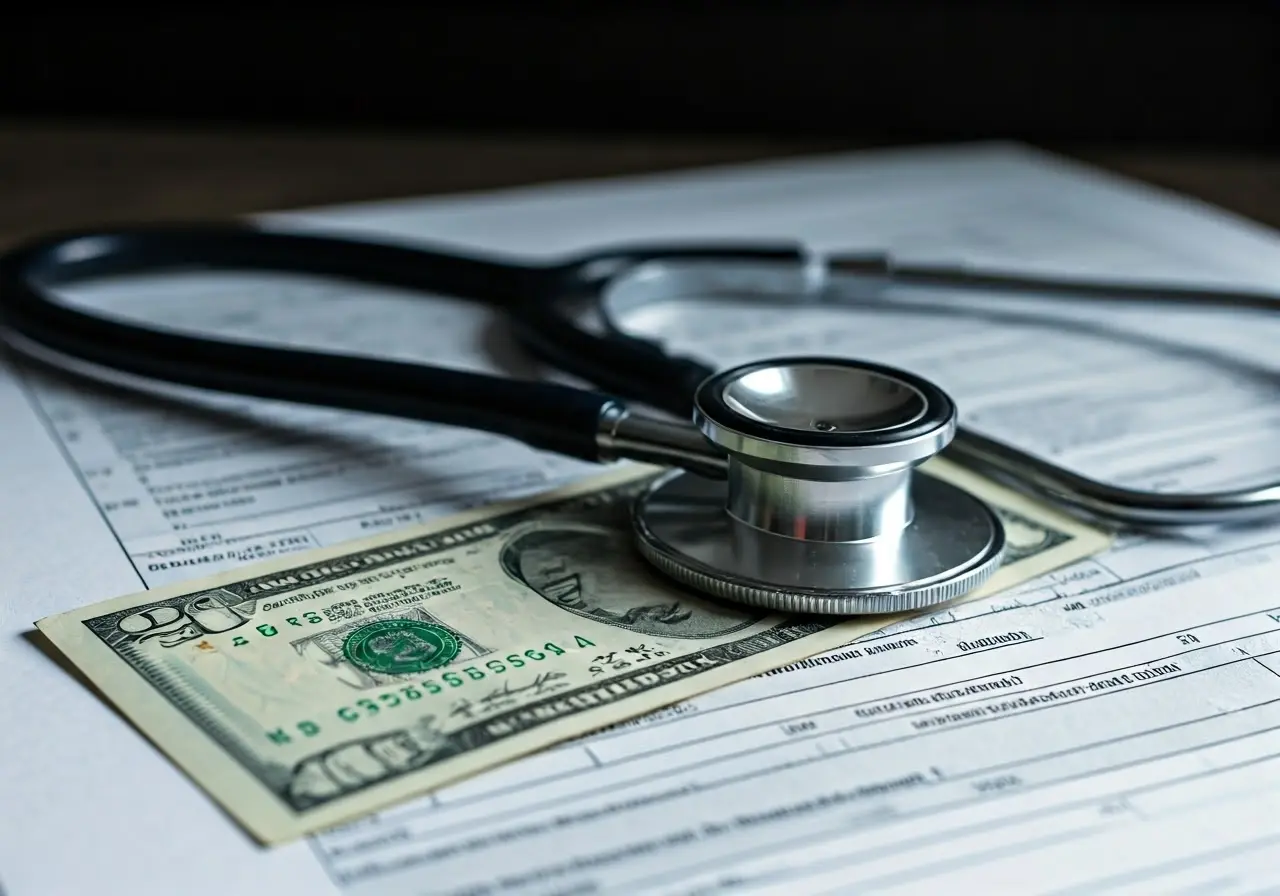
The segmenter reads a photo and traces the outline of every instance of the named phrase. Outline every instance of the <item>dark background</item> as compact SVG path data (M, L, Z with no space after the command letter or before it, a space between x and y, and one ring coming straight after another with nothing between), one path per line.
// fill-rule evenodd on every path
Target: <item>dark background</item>
M1210 202L1280 229L1280 0L1252 3L1068 2L969 0L629 2L497 2L485 0L400 5L360 1L341 4L29 4L0 18L0 245L51 229L145 220L240 215L248 212L715 165L882 145L998 138L1016 140Z
M647 134L674 133L774 135L851 139L866 143L1010 137L1041 143L1123 143L1274 150L1280 140L1276 102L1280 76L1280 3L941 2L697 2L471 3L369 4L144 5L56 5L6 16L0 27L0 118L91 121L415 131L448 129Z

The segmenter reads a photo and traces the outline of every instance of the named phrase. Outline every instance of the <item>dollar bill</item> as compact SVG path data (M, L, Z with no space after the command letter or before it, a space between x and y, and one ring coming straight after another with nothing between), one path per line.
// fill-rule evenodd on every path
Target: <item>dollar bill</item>
M538 750L848 643L899 618L797 618L711 600L664 580L630 545L629 502L655 471L631 465L533 500L502 503L405 531L271 560L200 580L131 595L40 620L36 626L128 718L260 841L275 844L341 823ZM1011 540L1006 560L991 581L971 597L993 593L1106 548L1109 536L936 458L926 469L977 493L997 508Z

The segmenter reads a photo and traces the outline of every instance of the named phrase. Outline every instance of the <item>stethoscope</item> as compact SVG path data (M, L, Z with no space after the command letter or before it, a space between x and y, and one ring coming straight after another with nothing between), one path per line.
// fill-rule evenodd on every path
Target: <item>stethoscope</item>
M896 267L881 256L818 257L792 245L623 246L540 266L424 248L275 230L239 222L59 233L20 245L0 259L0 322L9 345L21 352L177 385L428 421L508 436L539 449L599 463L627 460L670 467L652 478L633 503L635 547L656 568L676 582L713 597L788 612L855 615L915 610L950 600L981 586L999 568L1006 537L997 513L963 489L917 469L946 447L953 461L1094 520L1143 529L1240 523L1265 518L1280 510L1280 482L1229 491L1173 494L1133 490L1102 483L958 426L956 404L940 387L912 373L883 365L830 357L776 357L720 371L623 331L615 322L646 303L721 296L813 304L848 304L887 282L1104 299L1146 299L1275 309L1274 296L1149 284L1069 281L946 268ZM600 391L404 362L220 340L126 321L58 301L54 290L94 279L196 269L282 272L339 278L478 301L503 310L522 346L543 361L599 387Z

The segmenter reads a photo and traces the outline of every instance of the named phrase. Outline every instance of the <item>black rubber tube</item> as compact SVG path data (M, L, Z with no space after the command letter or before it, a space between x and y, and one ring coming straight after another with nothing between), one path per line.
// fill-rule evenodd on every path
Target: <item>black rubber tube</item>
M514 380L440 367L323 352L278 348L192 335L114 320L59 302L48 293L51 288L105 276L196 269L270 270L354 279L369 283L452 294L498 304L518 301L525 290L537 290L556 272L519 268L451 255L319 236L271 233L234 225L199 225L57 236L23 246L0 259L0 324L55 352L129 374L211 390L423 420L505 435L540 449L597 461L596 429L599 413L612 396L550 383Z
M548 266L528 266L411 246L399 246L320 235L280 232L238 223L196 223L53 234L25 243L0 258L0 325L56 353L128 374L204 389L423 420L505 435L542 450L598 461L597 430L601 409L618 395L687 415L695 386L712 371L695 361L668 357L658 346L628 337L596 335L579 327L557 299L600 287L589 273L607 259L610 271L656 257L799 259L796 247L635 247L603 252ZM608 393L486 375L427 365L223 340L115 320L59 301L52 292L59 286L105 277L194 270L262 270L330 277L457 297L494 305L511 316L521 343L552 364L609 389Z

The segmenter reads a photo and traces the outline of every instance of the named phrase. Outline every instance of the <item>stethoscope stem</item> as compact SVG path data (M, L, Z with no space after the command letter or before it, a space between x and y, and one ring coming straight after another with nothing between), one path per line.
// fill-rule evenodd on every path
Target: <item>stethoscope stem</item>
M605 406L600 415L597 436L600 460L624 460L683 469L697 475L713 479L725 479L729 460L690 422L660 418L632 410L619 401Z

